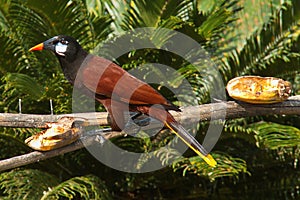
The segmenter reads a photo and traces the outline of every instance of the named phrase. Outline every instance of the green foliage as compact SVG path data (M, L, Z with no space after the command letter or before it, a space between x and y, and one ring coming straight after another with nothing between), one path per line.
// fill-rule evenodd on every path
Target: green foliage
M212 155L218 163L216 167L214 168L209 167L199 156L187 158L182 158L175 161L172 165L174 171L182 170L183 176L186 176L188 173L206 177L211 181L215 181L215 179L223 177L233 177L237 179L238 179L241 173L248 173L247 168L246 162L243 160L239 158L234 158L228 155L222 154L223 153L218 154L214 153Z
M141 0L143 1L131 1L130 7L129 8L129 12L127 12L123 21L124 25L123 28L128 30L139 27L158 27L161 21L167 19L172 16L177 16L183 13L180 11L186 9L189 3L189 1L180 1L180 2L173 0L169 1L159 0L154 2L145 0ZM151 13L146 11L151 10Z
M89 200L90 199L101 199L105 200L112 199L112 198L105 185L103 181L101 181L98 177L91 175L86 175L88 176L76 177L75 177L61 183L45 192L41 200L52 199L59 199L63 198L72 199L77 198Z
M7 91L8 93L10 89L15 88L20 92L25 93L23 94L28 94L28 98L37 99L35 100L40 99L43 93L43 89L38 83L35 79L25 74L17 73L9 73L3 78L5 78L4 82L6 82L6 84L4 90L4 96Z
M227 58L223 59L223 63L222 70L225 78L228 80L233 77L242 75L257 74L272 76L288 73L292 73L292 70L297 70L297 65L293 62L297 62L299 55L299 50L296 45L299 37L299 24L300 16L297 9L288 3L285 3L281 9L275 11L269 21L264 24L262 28L253 33L246 41L241 50L234 50Z
M75 37L85 49L91 51L97 46L101 51L94 51L102 55L115 55L122 47L122 34L135 28L146 27L154 27L153 31L142 33L133 32L132 49L114 60L125 69L133 69L144 63L145 78L155 76L161 79L161 84L153 85L167 98L178 105L201 104L211 101L210 92L213 84L220 83L220 90L224 90L224 84L233 77L248 74L283 77L292 82L295 94L299 94L300 88L299 63L300 4L298 0L284 1L282 6L278 0L265 1L262 8L251 7L253 2L263 2L259 0L213 0L154 1L146 0L134 0L118 1L102 0L70 1L50 0L46 2L38 0L0 0L0 76L0 89L2 96L0 100L0 112L18 112L18 99L22 98L22 113L49 113L49 99L53 100L55 113L72 113L72 86L65 80L56 58L48 52L27 52L30 47L48 38L58 34L66 34ZM151 197L162 199L207 198L222 199L226 198L238 199L242 196L247 199L296 199L299 194L299 116L272 116L266 117L253 117L226 121L223 132L212 154L219 164L214 169L207 166L202 159L188 151L181 157L170 142L174 137L164 130L155 137L150 137L144 132L138 133L140 138L132 137L115 138L112 142L122 148L134 152L148 152L140 157L136 168L142 170L144 165L154 159L159 160L166 168L146 174L129 174L117 171L101 164L84 150L74 152L19 169L0 173L0 196L5 199L112 199L143 199ZM29 148L23 143L24 139L39 130L0 128L1 159L29 152ZM194 63L187 62L182 56L157 49L164 47L172 47L186 41L172 41L176 31L190 37L203 47L199 52L192 48L183 57L194 59ZM177 88L185 78L192 87L193 95L186 95L186 89L179 94L185 102L180 102L164 85ZM176 76L162 69L158 70L148 63L158 63L171 67L182 75ZM207 123L201 123L196 138L200 140L208 127ZM261 26L255 20L251 31L245 28L254 17L264 21ZM134 49L141 41L149 44L153 49ZM249 35L246 40L241 40L237 32ZM247 11L251 8L251 12L240 12L243 5ZM269 14L262 13L261 10L269 10ZM220 72L222 76L216 76L215 72ZM129 162L124 157L122 162Z
M72 178L59 184L59 180L54 176L45 172L37 170L32 169L28 169L22 170L19 169L6 172L0 174L0 187L3 192L1 194L1 199L59 199L63 198L72 199L76 198L85 199L112 199L112 198L107 189L104 182L97 177L92 175L77 177Z
M34 200L35 199L39 199L43 196L43 192L47 191L51 187L59 183L56 177L47 173L37 170L31 169L17 170L19 169L6 172L0 174L0 187L3 192L0 194L1 199L30 199Z
M62 108L57 108L57 112L71 111L69 100L72 92L71 88L63 79L62 73L59 70L59 64L54 56L46 56L49 52L33 54L27 51L30 47L52 36L59 34L64 34L71 35L79 39L81 44L87 49L93 48L99 40L107 37L111 30L109 26L111 21L109 16L100 16L96 17L89 14L86 5L81 1L64 1L52 0L48 2L52 6L46 6L46 4L40 1L31 0L19 2L18 0L13 0L5 3L2 15L2 21L4 28L0 33L0 40L3 48L0 51L1 55L0 62L0 73L2 77L1 83L2 87L1 92L3 93L1 101L1 111L12 112L16 110L17 106L16 102L19 98L29 100L29 102L23 106L23 112L44 113L49 113L49 99L55 99L58 97L64 97L56 103L61 104ZM36 100L41 100L37 105ZM57 87L63 83L63 87ZM29 94L32 99L28 98ZM35 107L28 105L36 105ZM23 73L17 75L16 73Z
M293 147L297 147L297 145L299 149L300 139L300 131L298 128L291 126L283 125L275 123L260 122L260 123L251 124L250 126L255 130L256 135L257 145L266 148L273 150L281 148Z
M16 137L11 133L9 135L9 132L7 131L8 133L1 133L0 136L0 144L2 147L0 150L1 155L0 158L3 159L9 158L17 155L22 154L29 152L29 149L27 145L25 145L23 141ZM9 145L8 143L7 141L9 141Z

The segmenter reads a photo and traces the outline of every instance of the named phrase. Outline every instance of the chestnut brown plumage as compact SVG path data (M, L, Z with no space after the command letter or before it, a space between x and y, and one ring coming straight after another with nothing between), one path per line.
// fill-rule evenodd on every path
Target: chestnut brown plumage
M123 129L125 125L124 118L124 112L129 111L137 112L148 115L161 121L193 150L207 162L211 166L215 166L216 162L213 158L196 139L189 134L174 118L167 110L171 110L180 111L180 109L171 103L148 84L136 78L120 67L111 61L101 57L89 54L83 49L75 39L69 36L60 35L52 38L31 48L30 51L43 50L50 50L55 53L61 65L64 74L67 80L77 88L87 95L92 97L104 105L111 117L111 125L113 130L119 130Z

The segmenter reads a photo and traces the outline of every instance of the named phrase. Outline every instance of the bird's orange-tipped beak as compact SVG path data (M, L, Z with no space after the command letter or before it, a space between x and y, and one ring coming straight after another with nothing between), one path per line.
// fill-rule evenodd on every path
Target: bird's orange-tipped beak
M29 49L29 51L39 51L44 49L44 44L42 43L39 44Z

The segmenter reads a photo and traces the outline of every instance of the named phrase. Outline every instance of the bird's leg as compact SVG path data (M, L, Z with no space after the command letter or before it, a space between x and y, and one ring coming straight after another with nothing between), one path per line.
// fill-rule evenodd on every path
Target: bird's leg
M140 112L130 112L130 114L129 119L124 128L122 131L123 132L132 136L136 136L137 132L138 134L142 128L142 127L146 126L150 124L151 118L148 116Z
M121 131L123 132L130 135L135 137L138 132L140 132L141 128L140 125L138 125L135 121L135 119L142 115L142 113L138 112L130 112L130 115L128 120L123 130Z
M131 118L136 125L141 126L146 126L150 124L151 118L147 115L144 114L140 112L134 112L132 113L131 114Z

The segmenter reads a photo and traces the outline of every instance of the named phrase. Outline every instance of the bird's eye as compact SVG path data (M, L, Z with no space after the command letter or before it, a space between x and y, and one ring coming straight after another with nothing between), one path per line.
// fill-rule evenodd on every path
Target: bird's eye
M60 43L66 45L68 44L68 41L64 40L61 40Z
M68 41L63 40L59 40L57 44L55 44L55 51L58 55L65 56L65 52L67 51L68 45L67 46L68 42Z

